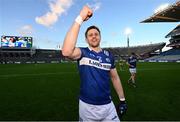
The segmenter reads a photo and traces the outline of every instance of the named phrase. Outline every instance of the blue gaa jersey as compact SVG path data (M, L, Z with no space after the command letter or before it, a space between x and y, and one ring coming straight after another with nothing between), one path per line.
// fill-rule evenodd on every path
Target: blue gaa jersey
M128 60L128 62L131 66L128 67L130 68L136 68L136 66L137 58L135 56L131 56Z
M116 68L115 67L114 60L113 56L108 52L109 51L103 50L97 53L89 48L80 48L82 55L81 53L81 57L78 61L78 67L80 75L81 82L80 89L80 99L85 102L90 104L99 105L107 104L111 102L110 87L110 69Z

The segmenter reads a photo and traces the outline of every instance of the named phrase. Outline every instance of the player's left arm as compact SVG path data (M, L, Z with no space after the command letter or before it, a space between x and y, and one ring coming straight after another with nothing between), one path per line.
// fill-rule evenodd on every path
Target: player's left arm
M127 110L127 105L125 101L125 98L123 89L120 78L117 72L116 68L114 68L110 70L110 74L113 85L119 97L120 101L120 103L116 106L117 112L120 118L122 118L123 114L125 114L125 113Z
M123 89L120 78L117 72L116 68L114 68L110 70L110 74L113 86L116 92L117 93L120 100L120 101L125 100L124 92Z

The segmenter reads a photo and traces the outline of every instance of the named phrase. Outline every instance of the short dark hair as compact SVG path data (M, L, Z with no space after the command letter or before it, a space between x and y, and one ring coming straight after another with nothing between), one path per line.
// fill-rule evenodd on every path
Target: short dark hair
M85 34L86 39L87 37L87 35L88 31L92 29L96 29L99 33L101 35L100 29L96 26L92 25L93 26L89 26L86 31Z

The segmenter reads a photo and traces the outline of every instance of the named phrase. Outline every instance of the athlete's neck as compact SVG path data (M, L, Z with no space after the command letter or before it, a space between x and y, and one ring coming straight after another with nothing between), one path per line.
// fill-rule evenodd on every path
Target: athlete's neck
M99 52L103 50L99 47L89 47L90 49L98 53Z

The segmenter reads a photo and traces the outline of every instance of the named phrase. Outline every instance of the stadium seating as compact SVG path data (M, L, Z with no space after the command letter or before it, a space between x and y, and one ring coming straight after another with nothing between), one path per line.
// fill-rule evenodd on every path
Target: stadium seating
M109 51L113 53L114 56L115 54L115 57L119 57L119 59L123 59L126 60L129 56L131 52L133 52L141 56L142 58L143 59L144 59L151 56L151 53L156 53L156 51L162 52L161 51L162 49L165 45L165 43L158 43L154 44L144 45L129 47L130 48L124 47L120 47L108 48L104 48L104 49Z
M151 61L155 62L153 61L162 62L176 62L180 61L180 49L170 49L170 50L163 52L159 55L157 56L155 56L145 59L145 61Z
M20 49L14 48L0 48L0 58L1 62L0 63L6 64L7 63L50 63L54 62L59 63L63 58L63 57L60 50L52 50L36 49L26 49L18 48Z

